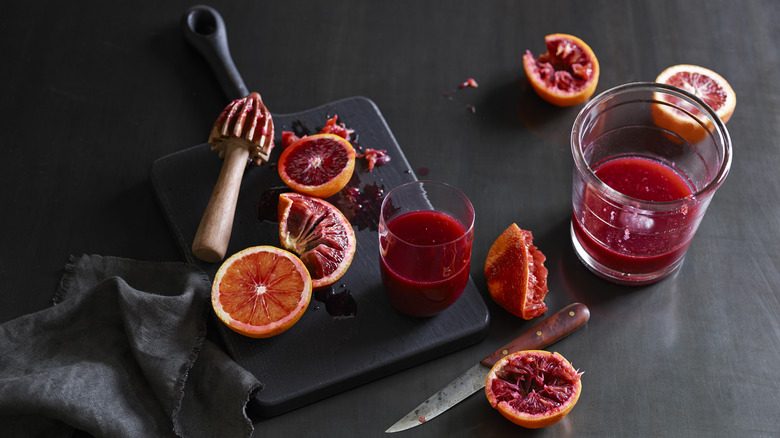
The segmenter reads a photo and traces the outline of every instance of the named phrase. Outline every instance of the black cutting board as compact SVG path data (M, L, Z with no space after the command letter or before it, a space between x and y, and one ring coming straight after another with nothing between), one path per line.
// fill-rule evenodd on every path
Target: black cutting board
M478 342L486 335L489 319L488 310L472 279L456 304L437 316L421 319L408 317L396 311L385 296L380 277L376 228L379 202L369 202L364 205L364 211L351 219L357 238L357 250L349 270L330 291L354 305L354 316L345 316L343 311L329 312L326 302L313 298L304 316L289 330L271 339L250 339L234 333L221 323L216 324L229 354L241 365L254 374L263 385L256 397L260 415L274 416ZM365 97L352 97L296 114L273 115L277 146L269 162L275 163L279 156L282 131L315 134L333 114L358 136L353 142L356 148L386 149L391 161L368 172L365 159L358 159L350 186L357 187L365 194L375 187L388 191L395 186L417 179L376 105ZM152 165L151 178L158 200L180 247L188 261L197 264L212 277L220 265L201 262L191 253L191 244L221 168L221 161L206 143L158 159ZM279 246L278 223L272 220L261 220L257 208L270 205L264 200L269 188L284 187L274 165L248 167L242 181L228 255L248 247L265 244ZM328 200L337 205L344 205L343 191Z

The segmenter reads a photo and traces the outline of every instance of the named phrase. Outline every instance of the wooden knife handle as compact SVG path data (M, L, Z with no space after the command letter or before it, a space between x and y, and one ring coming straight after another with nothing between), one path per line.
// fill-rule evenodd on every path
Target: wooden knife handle
M245 147L229 147L225 153L223 165L208 204L201 220L192 245L192 251L195 256L206 262L215 263L224 259L231 235L235 211L242 178L248 162L249 152Z
M519 351L541 349L553 343L574 332L589 320L590 313L588 308L582 303L573 303L560 310L495 352L488 356L479 363L490 368L499 360L508 354Z

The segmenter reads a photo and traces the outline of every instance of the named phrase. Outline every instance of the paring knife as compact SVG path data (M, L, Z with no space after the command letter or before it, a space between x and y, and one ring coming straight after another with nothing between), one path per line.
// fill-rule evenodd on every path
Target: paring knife
M385 431L387 433L399 432L419 425L431 420L484 387L486 378L491 368L500 359L510 353L524 350L541 349L559 340L575 331L588 321L590 314L589 309L582 303L573 303L560 310L495 352L491 354L468 370L418 406Z

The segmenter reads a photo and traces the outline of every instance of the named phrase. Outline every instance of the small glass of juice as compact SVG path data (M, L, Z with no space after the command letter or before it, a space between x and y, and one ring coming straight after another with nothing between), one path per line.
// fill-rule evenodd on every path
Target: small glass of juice
M648 284L666 277L678 268L714 194L724 181L729 171L732 159L731 140L724 124L709 106L695 96L677 88L657 83L631 83L608 90L589 102L578 115L572 128L571 144L574 161L571 233L573 245L578 258L595 274L617 283L633 285Z
M469 276L475 214L471 202L461 191L445 183L433 181L413 181L390 190L382 202L378 231L380 251L380 266L384 288L392 305L400 312L413 317L427 317L435 315L450 307L460 297L468 282Z

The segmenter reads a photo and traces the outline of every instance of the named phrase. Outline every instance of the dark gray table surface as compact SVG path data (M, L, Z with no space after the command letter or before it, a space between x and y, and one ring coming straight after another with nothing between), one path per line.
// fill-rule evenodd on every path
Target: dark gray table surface
M462 371L533 324L506 313L490 301L481 267L491 243L512 221L533 232L537 246L547 255L551 311L578 300L590 306L591 318L585 329L553 346L584 372L582 397L562 423L535 433L513 425L495 412L479 393L439 418L397 436L596 436L776 436L778 424L780 353L780 153L780 93L776 83L780 68L780 3L769 1L467 1L319 2L298 0L251 2L212 1L227 23L232 55L250 90L258 90L273 113L293 113L351 96L366 96L376 103L417 175L444 181L461 188L473 201L477 216L471 275L492 312L489 333L481 343L274 418L256 420L256 436L381 436L387 427ZM186 43L179 30L179 17L192 3L177 1L110 2L87 0L78 3L29 1L6 4L0 17L0 132L4 133L0 151L0 323L48 307L69 255L90 253L159 261L184 260L153 196L149 173L153 160L206 141L212 122L227 102L205 60ZM544 35L557 32L576 34L590 44L602 65L597 93L626 82L653 80L665 67L686 62L713 68L729 80L739 99L728 126L734 145L733 170L717 193L680 270L661 283L639 288L618 286L598 279L577 262L569 238L572 163L567 134L580 107L556 108L536 97L524 76L521 57L526 49L542 52ZM471 76L480 87L458 89Z

